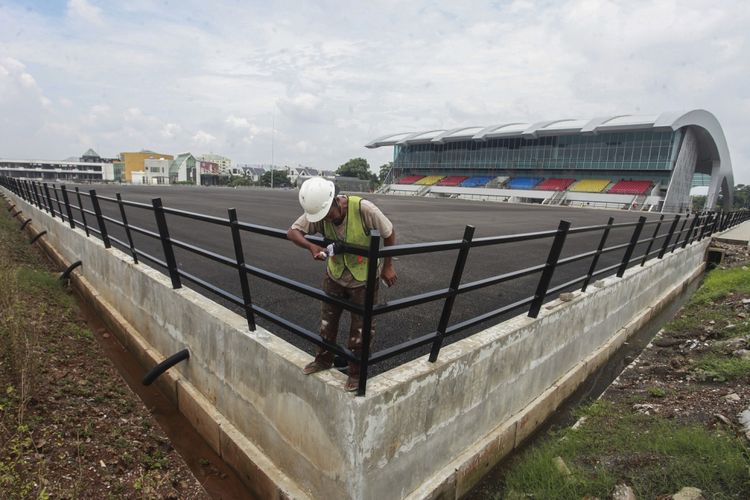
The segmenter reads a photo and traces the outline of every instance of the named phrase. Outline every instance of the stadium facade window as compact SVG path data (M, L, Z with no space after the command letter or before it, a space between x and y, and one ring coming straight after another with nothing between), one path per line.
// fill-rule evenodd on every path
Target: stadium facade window
M481 172L485 174L500 170L543 170L547 169L596 170L640 170L669 172L676 158L676 153L679 147L679 132L665 131L636 131L632 132L604 133L585 136L570 135L562 136L546 136L528 139L519 137L503 138L492 138L485 141L455 141L439 144L428 143L403 145L394 149L394 167L400 176L407 170L418 175Z

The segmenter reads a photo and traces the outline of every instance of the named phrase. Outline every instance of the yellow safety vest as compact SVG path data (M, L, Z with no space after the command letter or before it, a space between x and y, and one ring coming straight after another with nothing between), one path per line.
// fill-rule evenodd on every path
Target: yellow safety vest
M345 243L366 248L370 245L370 236L364 225L360 210L361 197L349 196L346 221ZM331 257L327 261L327 265L330 275L337 279L341 278L345 269L349 269L355 280L362 282L367 281L367 258L359 255L345 253ZM338 240L336 232L332 223L324 220L324 236L330 240Z

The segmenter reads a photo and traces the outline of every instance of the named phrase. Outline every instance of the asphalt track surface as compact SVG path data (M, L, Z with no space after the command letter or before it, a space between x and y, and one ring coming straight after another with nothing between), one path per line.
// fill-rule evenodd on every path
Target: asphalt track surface
M653 220L660 215L614 210L590 209L368 194L364 197L374 202L394 223L398 244L461 240L466 224L476 226L475 237L508 235L556 229L561 219L571 222L572 228L606 224L609 217L615 217L615 223L635 222L642 214ZM296 190L173 186L81 186L82 192L95 187L98 194L111 197L120 192L124 200L150 204L154 198L160 198L166 207L226 218L228 208L236 208L240 221L286 230L301 213ZM246 263L319 288L324 272L324 263L313 260L309 253L285 240L243 232L243 244ZM391 289L381 285L378 303L448 287L458 250L396 258L395 265L399 281ZM461 283L489 277L545 263L553 239L542 239L471 249ZM377 318L374 352L436 330L443 303L438 301L388 313ZM250 276L253 303L314 332L318 331L320 304L317 300ZM478 290L458 297L451 316L450 325L469 319L533 295L539 280L540 272L529 276ZM169 236L234 259L234 248L228 227L167 215ZM177 248L175 252L180 268L236 295L242 296L237 271L208 259ZM595 250L602 231L568 235L561 257ZM591 258L556 268L551 286L564 283L587 273ZM127 207L128 223L157 232L153 212L138 208ZM259 324L307 352L314 353L314 346L279 327L259 319ZM387 360L370 368L372 375L429 352L428 346ZM135 247L164 261L163 250L160 241L134 233ZM446 340L446 344L528 310L520 308ZM611 230L607 246L629 242L633 228ZM622 260L623 249L602 256L597 270ZM111 217L121 220L118 206L102 201L102 210ZM225 305L217 296L183 278L183 284ZM345 312L338 341L346 346L348 319ZM110 234L126 242L124 231L110 223L107 228ZM654 228L653 224L644 229L641 239L652 235ZM643 254L646 244L638 246L634 255ZM93 217L87 216L88 223L96 227ZM667 232L668 224L662 224L660 233ZM91 208L85 197L84 206Z

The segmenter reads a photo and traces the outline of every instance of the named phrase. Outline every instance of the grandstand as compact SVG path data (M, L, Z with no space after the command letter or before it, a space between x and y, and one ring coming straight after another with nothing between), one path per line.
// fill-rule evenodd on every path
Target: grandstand
M733 173L725 138L718 120L708 111L695 110L682 113L664 113L652 116L618 115L587 120L567 119L530 123L506 123L483 127L477 126L394 134L381 137L367 144L368 148L394 146L393 167L383 192L422 196L443 196L531 203L589 206L672 212L683 212L690 209L689 193L695 178L710 178L707 206L715 207L721 195L725 208L732 203Z

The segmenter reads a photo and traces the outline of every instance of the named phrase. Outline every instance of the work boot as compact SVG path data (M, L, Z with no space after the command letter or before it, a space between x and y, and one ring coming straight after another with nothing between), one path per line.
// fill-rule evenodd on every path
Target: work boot
M303 374L308 375L330 369L333 365L332 361L330 361L316 357L313 361L306 365L303 369Z

